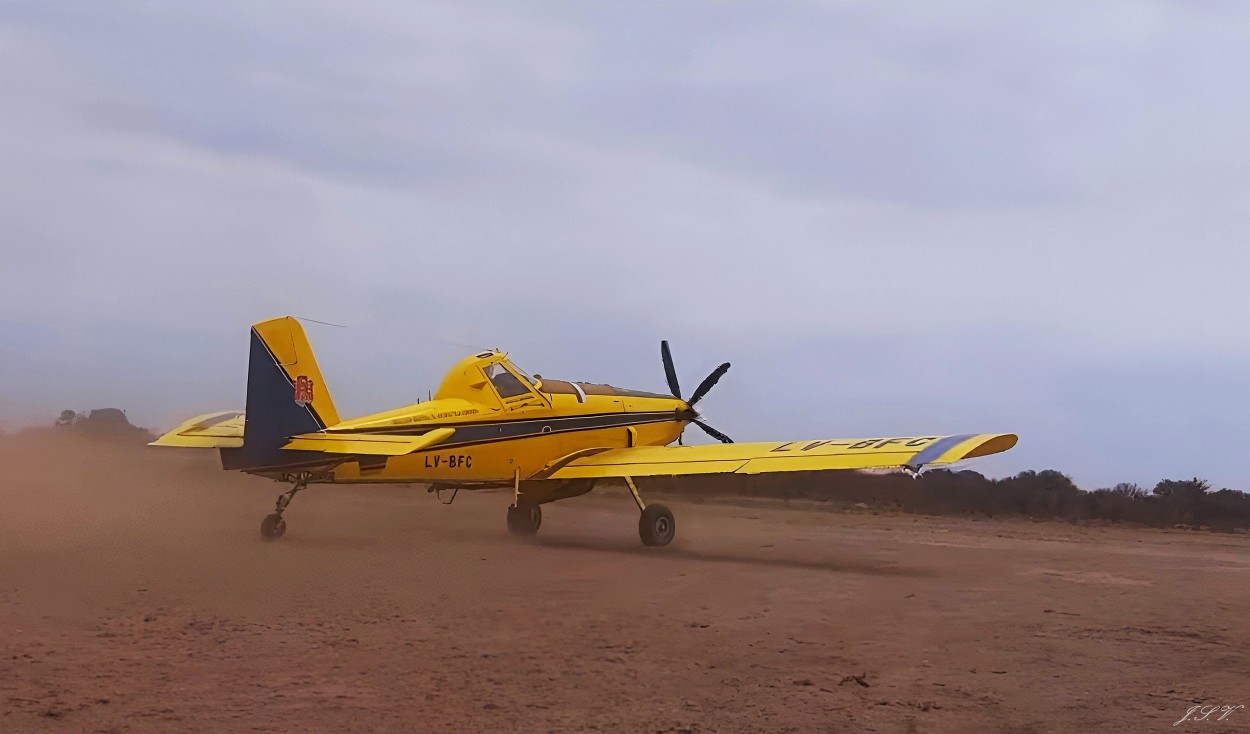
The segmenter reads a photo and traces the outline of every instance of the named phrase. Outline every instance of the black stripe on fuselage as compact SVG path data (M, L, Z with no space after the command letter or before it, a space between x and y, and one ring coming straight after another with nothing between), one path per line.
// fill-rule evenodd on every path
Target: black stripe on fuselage
M678 421L678 415L671 410L645 413L617 413L535 419L522 419L483 424L435 426L429 424L386 430L387 435L406 435L421 434L439 427L453 427L456 432L448 440L413 454L417 454L559 433L579 432ZM223 468L250 471L272 471L322 465L333 465L358 460L354 455L326 455L322 462L316 459L267 464L256 466L235 465L226 461L227 453L239 449L222 449ZM327 433L358 434L379 433L383 430L374 428ZM312 452L299 451L302 456Z
M421 434L440 427L454 428L455 432L450 438L431 447L429 451L538 436L549 434L587 431L673 421L677 421L677 414L672 411L659 411L647 413L616 413L576 416L552 417L503 421L486 424L457 424L441 426L427 424L398 429L373 428L356 431L345 431L341 433L385 433L389 435Z
M627 419L626 424L634 422L647 423L655 422L657 417L663 419L676 420L678 411L672 410L662 411L639 411L629 412L619 411L579 415L535 417L525 417L476 421L448 422L437 423L429 422L422 422L403 425L388 425L341 429L333 432L366 434L379 433L390 435L420 434L438 428L486 427L490 426L534 423L543 424L594 419Z

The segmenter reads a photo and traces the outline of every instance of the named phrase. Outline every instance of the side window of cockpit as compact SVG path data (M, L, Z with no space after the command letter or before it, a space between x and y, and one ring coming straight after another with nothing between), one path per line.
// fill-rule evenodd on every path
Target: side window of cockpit
M486 375L502 398L508 398L529 393L529 388L519 379L500 364L496 363L486 367L485 371Z

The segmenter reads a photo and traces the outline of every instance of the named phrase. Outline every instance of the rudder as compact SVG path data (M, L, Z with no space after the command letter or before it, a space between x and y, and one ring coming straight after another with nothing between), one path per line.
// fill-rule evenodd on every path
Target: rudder
M221 451L225 468L265 468L304 463L311 459L325 459L319 452L287 451L281 449L291 436L323 430L341 422L302 326L295 318L287 316L254 324L251 333L243 447Z

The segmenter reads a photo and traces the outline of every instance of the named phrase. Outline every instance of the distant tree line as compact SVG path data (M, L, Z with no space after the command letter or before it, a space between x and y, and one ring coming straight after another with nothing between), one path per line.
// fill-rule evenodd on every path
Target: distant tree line
M991 480L974 471L929 470L914 479L904 474L872 474L842 471L785 473L758 475L716 475L650 478L650 488L696 497L733 495L808 500L924 514L1006 516L1076 520L1103 520L1163 527L1181 526L1227 532L1250 529L1250 494L1230 489L1212 490L1210 483L1198 478L1160 481L1151 491L1130 482L1091 491L1082 490L1066 475L1056 470L1024 471L1012 477ZM137 442L155 440L152 432L131 424L122 409L108 408L88 412L62 411L54 425L88 435Z
M1051 469L1040 471L1026 471L1004 479L989 479L974 471L929 470L914 479L904 474L867 474L851 472L812 472L748 476L730 475L652 479L654 488L693 496L737 495L809 500L925 514L1001 516L1126 522L1159 527L1181 526L1227 532L1250 529L1250 494L1230 489L1212 490L1210 483L1199 478L1160 481L1151 491L1130 482L1091 491L1082 490L1064 473Z
M71 410L63 410L53 425L57 427L75 431L85 435L146 443L155 439L154 434L146 429L131 424L123 410L115 408L94 409L89 412L78 412Z

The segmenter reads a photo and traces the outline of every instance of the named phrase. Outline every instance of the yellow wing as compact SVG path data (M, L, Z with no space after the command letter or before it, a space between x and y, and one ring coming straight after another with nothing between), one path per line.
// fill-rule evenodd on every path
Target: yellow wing
M293 450L317 451L338 454L387 456L405 455L434 445L445 440L456 432L451 428L440 428L421 435L391 435L376 433L335 433L331 431L302 434L292 437L283 448Z
M1015 434L966 434L945 436L818 440L780 443L760 443L596 449L577 453L555 462L535 478L560 479L727 473L754 474L779 472L902 467L917 471L927 466L941 465L1006 451L1017 443Z
M237 448L243 446L244 428L244 413L239 411L226 411L193 417L149 444L155 446L167 446L201 448Z

